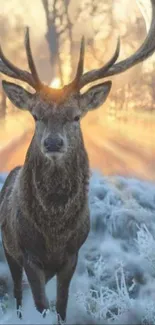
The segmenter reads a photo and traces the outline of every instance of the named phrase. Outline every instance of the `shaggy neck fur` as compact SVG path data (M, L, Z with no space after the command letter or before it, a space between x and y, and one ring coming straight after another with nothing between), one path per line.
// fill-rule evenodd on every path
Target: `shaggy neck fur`
M22 171L22 175L20 183L22 205L22 209L26 215L31 217L39 227L55 227L56 223L60 223L60 220L67 220L75 211L75 209L79 210L85 200L86 190L86 186L89 176L89 170L87 154L84 145L82 135L78 147L71 151L73 153L65 157L61 164L54 164L47 158L43 156L35 142L35 138L33 138L27 154L25 163ZM68 211L74 206L72 213ZM42 222L46 220L46 222Z

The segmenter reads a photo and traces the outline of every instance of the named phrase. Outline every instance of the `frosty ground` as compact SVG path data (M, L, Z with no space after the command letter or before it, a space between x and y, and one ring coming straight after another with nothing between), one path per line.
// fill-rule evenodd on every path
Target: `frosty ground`
M103 177L99 173L93 172L90 183L89 200L91 215L91 231L87 240L80 251L79 260L75 274L71 283L67 317L67 324L155 324L155 184L131 178L117 177ZM24 292L23 311L23 320L19 321L16 316L14 305L14 301L9 290L8 301L2 298L0 314L0 324L52 324L56 323L56 316L53 306L50 313L45 319L35 310L30 290L28 289ZM55 301L56 289L55 277L47 286L47 295L51 301ZM8 275L11 286L11 281L7 265L3 262L0 263L0 278ZM0 175L0 183L2 187L6 174Z

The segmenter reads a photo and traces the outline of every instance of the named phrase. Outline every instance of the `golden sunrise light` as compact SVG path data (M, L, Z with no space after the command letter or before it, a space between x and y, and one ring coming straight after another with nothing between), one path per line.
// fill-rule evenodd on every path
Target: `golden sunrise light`
M149 0L113 0L95 1L95 8L93 0L69 0L65 1L61 0L34 0L32 4L27 0L23 3L19 0L2 1L4 9L0 15L0 29L1 43L5 53L12 62L24 70L28 69L24 47L24 34L26 25L30 26L31 45L34 58L41 80L52 88L59 89L62 84L68 84L75 76L79 54L81 34L85 36L86 46L85 50L84 73L100 67L108 61L115 48L117 36L120 35L121 45L119 60L125 59L135 51L142 43L150 26L151 16L151 4ZM87 115L82 121L82 126L85 143L87 148L91 167L99 168L106 174L115 173L132 174L149 179L155 179L154 161L155 153L155 134L152 130L155 124L154 81L154 69L155 55L124 73L112 78L112 88L109 96L103 107ZM10 100L6 98L0 85L1 124L0 133L0 147L2 151L0 162L0 171L7 171L19 164L24 162L25 156L32 134L31 115L23 113L12 105ZM54 18L55 34L54 38L47 37L51 32L48 24L49 18L53 11L54 5L56 5ZM64 4L68 4L68 11L65 10ZM140 74L144 78L137 78ZM81 91L85 92L88 86ZM38 25L38 20L43 23ZM69 20L71 24L65 24ZM8 142L10 147L6 149Z
M51 81L50 86L51 87L57 89L61 88L61 82L59 78L55 78Z

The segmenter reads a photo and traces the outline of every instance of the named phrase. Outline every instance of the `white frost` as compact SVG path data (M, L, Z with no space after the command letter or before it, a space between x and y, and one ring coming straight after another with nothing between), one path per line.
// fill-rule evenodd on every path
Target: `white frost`
M91 215L91 230L88 238L80 251L78 265L70 287L70 294L68 306L67 324L155 324L155 184L130 178L118 177L104 177L94 172L91 178L89 194L89 199ZM23 321L17 319L15 310L10 306L5 314L0 309L0 324L52 324L56 323L56 314L54 309L44 318L35 310L32 297L30 290L28 293L24 293L23 312ZM47 294L50 300L55 300L56 290L54 277L47 286ZM0 274L4 274L4 269L0 266ZM0 178L0 183L3 183L5 176Z

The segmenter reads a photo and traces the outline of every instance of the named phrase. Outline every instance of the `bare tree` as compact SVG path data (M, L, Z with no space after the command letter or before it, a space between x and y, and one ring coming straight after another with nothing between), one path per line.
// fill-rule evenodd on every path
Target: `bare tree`
M70 0L64 0L65 12L67 23L67 28L69 40L69 44L70 60L70 64L71 72L70 76L72 79L73 75L73 74L75 70L75 58L74 60L75 56L74 57L75 49L75 43L73 37L72 28L73 30L73 25L69 16L68 7L69 9Z
M21 62L24 65L25 61L23 57L23 48L22 39L20 36L22 35L23 31L22 25L22 21L20 16L16 16L16 23L14 27L11 31L10 40L16 40L13 42L6 42L6 37L8 37L8 31L10 27L10 22L8 18L4 15L0 15L0 24L1 38L1 42L5 44L5 50L7 47L7 49L10 53L11 58L16 62L19 61L19 57ZM2 88L0 88L0 118L5 118L7 113L7 101L6 96ZM18 53L18 58L17 55L17 51ZM1 79L0 77L0 81L1 83Z
M6 96L3 90L1 90L1 94L0 109L0 119L4 119L6 116L7 104L6 100Z
M51 8L48 0L42 0L42 3L44 7L46 19L47 29L46 38L49 46L50 54L50 60L52 68L52 78L54 79L56 76L60 78L62 86L63 84L63 77L61 60L60 55L60 50L59 43L60 35L62 34L63 30L64 29L58 28L61 26L57 26L57 21L59 20L61 25L63 18L63 14L59 11L57 7L59 2L59 0L54 0Z

